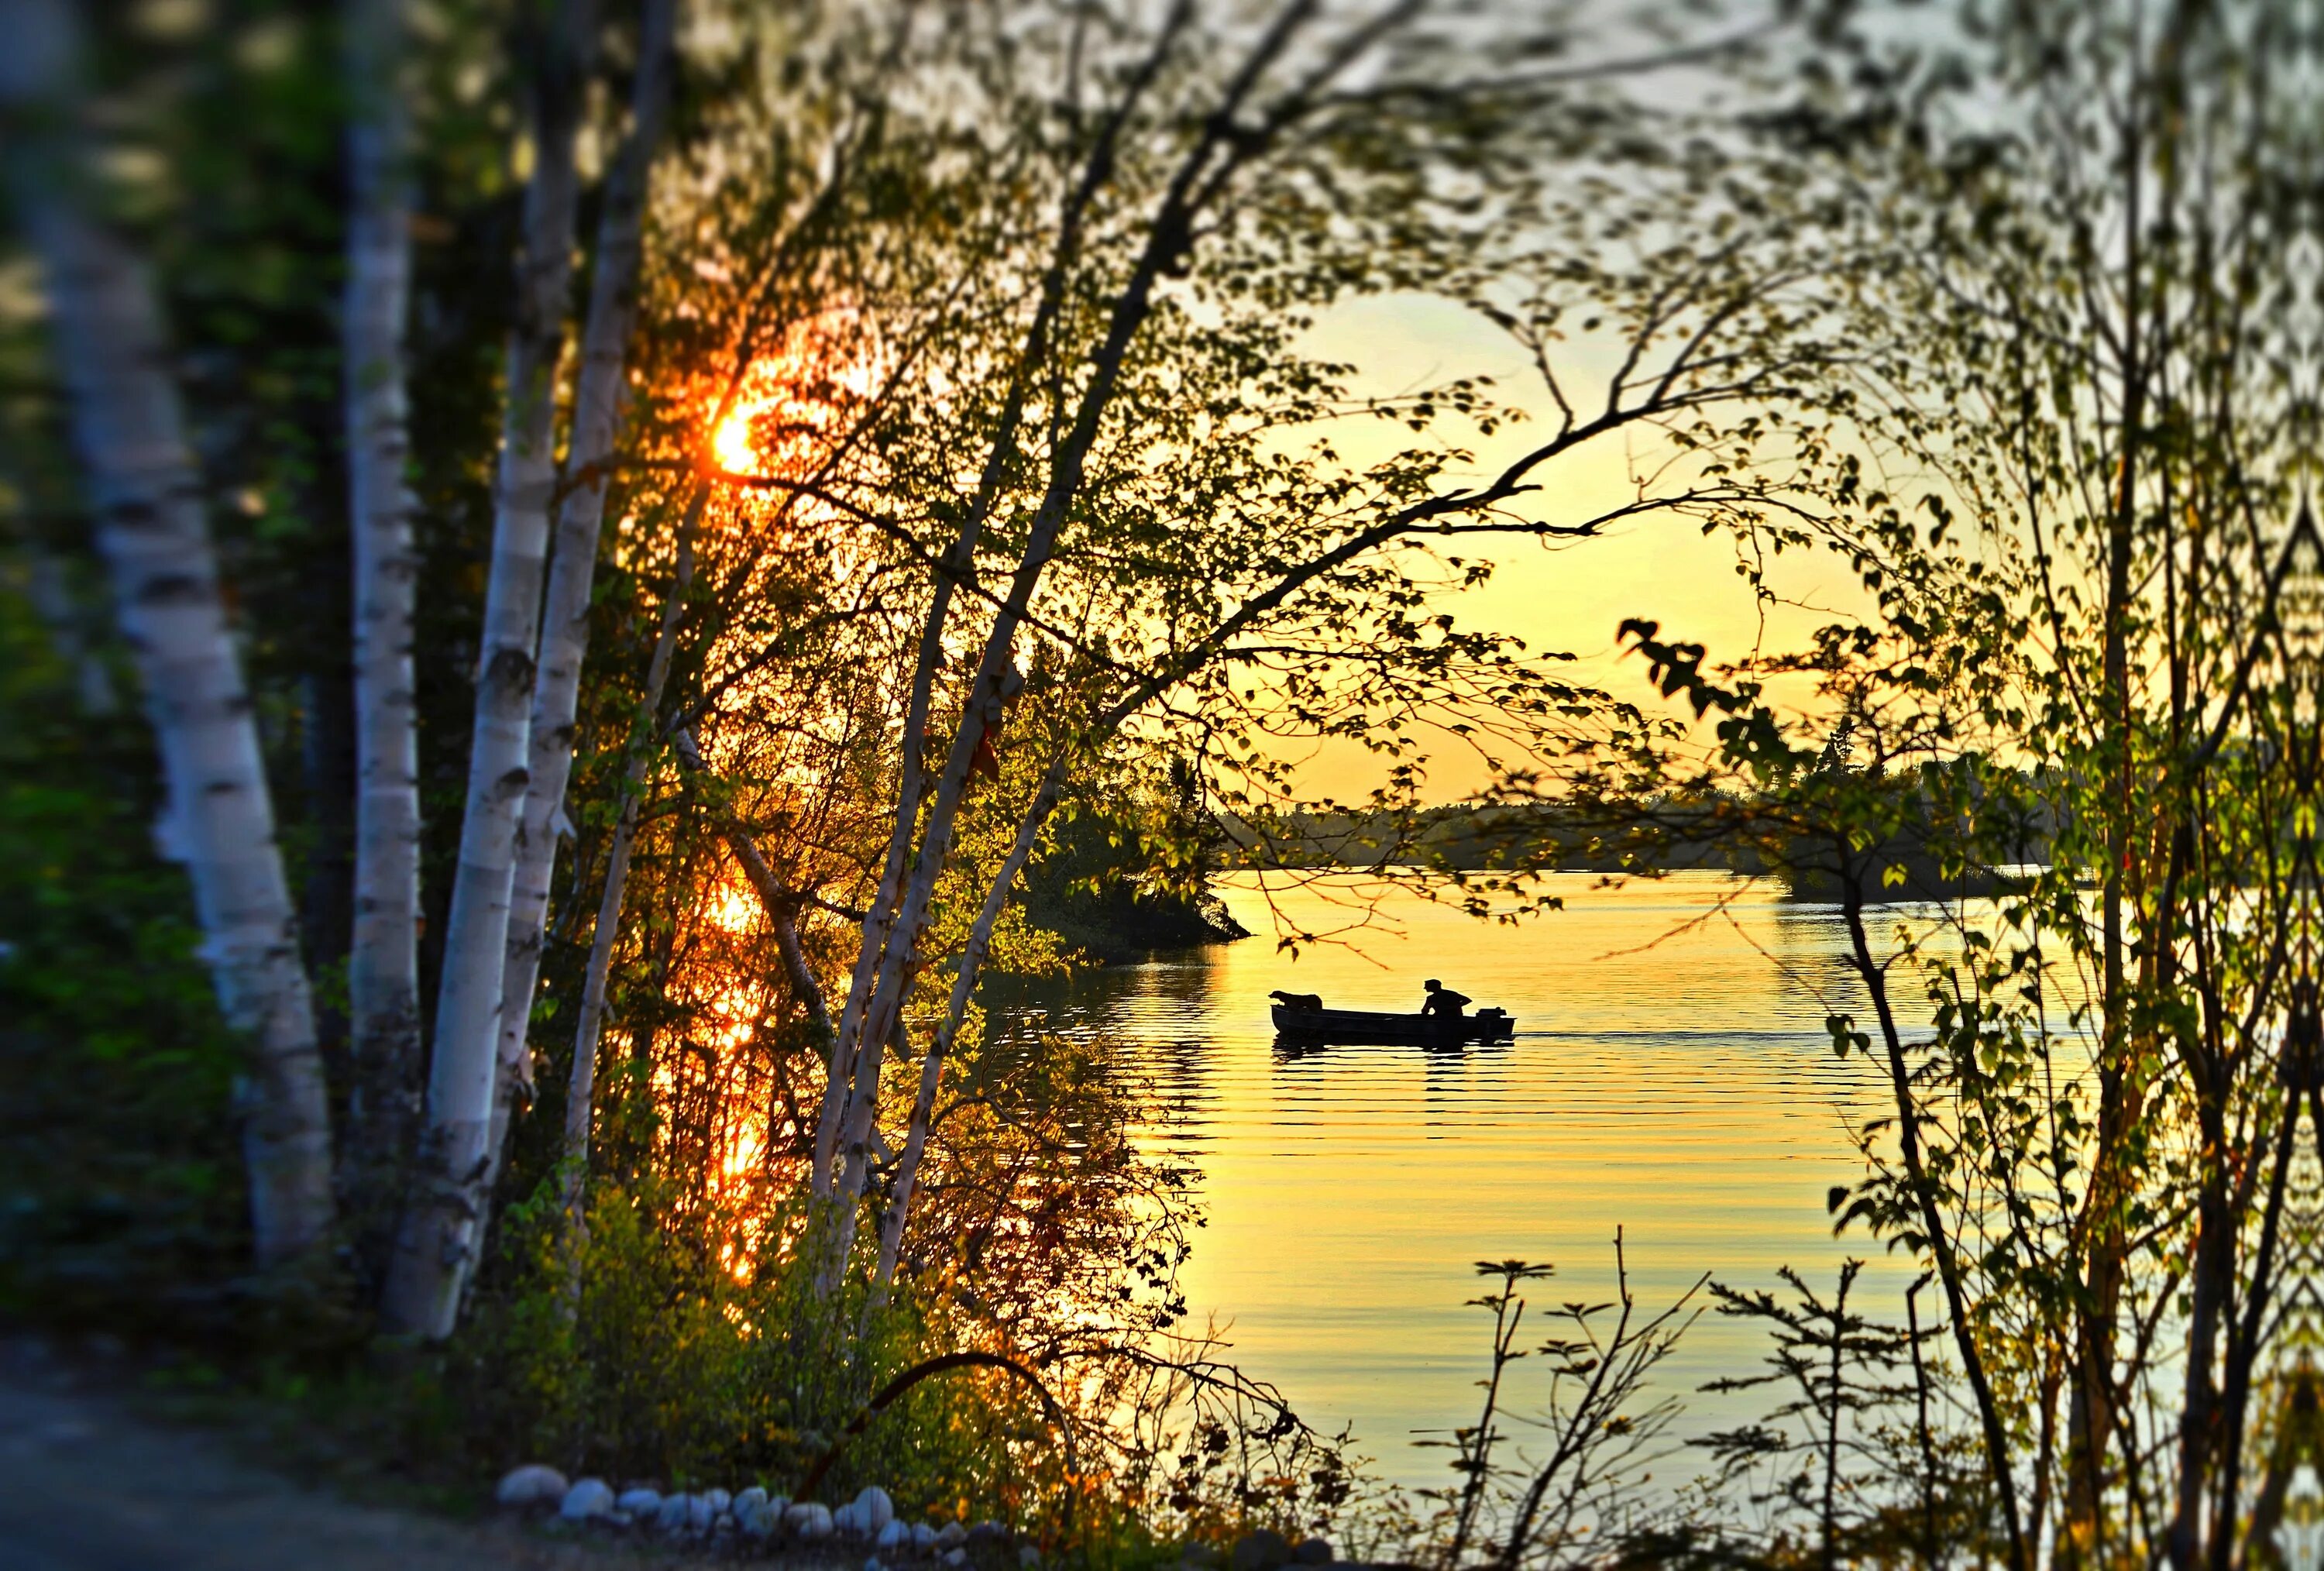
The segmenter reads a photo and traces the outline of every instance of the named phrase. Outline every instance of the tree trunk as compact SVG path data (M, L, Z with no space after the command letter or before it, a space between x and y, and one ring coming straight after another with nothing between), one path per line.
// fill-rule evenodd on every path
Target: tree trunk
M572 1260L577 1272L585 1211L596 1062L613 946L617 938L628 870L653 737L636 737L624 777L622 805L614 830L586 969L570 1068L563 1133L561 1197L573 1235ZM699 486L679 531L672 589L664 606L639 713L643 725L652 726L659 707L693 573L692 538L706 499L707 485Z
M1071 754L1062 751L1047 771L1034 799L1020 821L1016 838L994 878L961 956L946 1013L923 1060L921 1077L897 1171L890 1203L881 1224L873 1293L875 1301L886 1300L899 1259L905 1224L931 1123L943 1066L964 1023L996 925L1013 887L1062 793Z
M346 287L342 324L353 567L356 770L355 880L348 984L352 1083L347 1132L355 1193L389 1206L417 1120L421 1049L419 1012L420 812L413 649L417 566L406 467L409 439L403 337L410 294L412 198L409 123L396 84L403 52L403 0L348 0L345 14L346 79L355 107L347 139L350 199Z
M533 171L527 191L516 325L511 336L492 557L480 657L466 800L438 994L427 1101L427 1127L382 1307L387 1330L439 1339L450 1334L477 1257L489 1194L497 1041L517 822L526 793L528 725L549 507L557 484L553 439L556 380L570 277L576 189L575 151L594 16L591 0L559 0L543 40L534 84Z
M2150 370L2144 357L2141 140L2135 130L2126 135L2122 164L2127 174L2120 337L2124 357L2113 507L2108 517L2102 658L2104 707L2101 722L2107 771L2106 873L2101 887L2101 1052L2097 1141L2085 1204L2089 1243L2081 1292L2077 1296L2075 1359L2070 1414L2065 1514L2060 1525L2058 1560L2068 1568L2092 1563L2102 1535L2108 1455L2115 1427L2115 1345L2129 1243L2122 1215L2132 1135L2141 1121L2144 1088L2126 986L2126 954L2136 901L2126 899L2126 883L2132 855L2135 735L2128 668L2133 605L2132 571Z
M1107 121L1085 159L1081 178L1061 210L1055 244L1043 276L1040 298L1012 370L976 492L936 571L907 707L896 815L877 892L863 923L863 936L839 1021L832 1039L812 1160L810 1189L827 1231L838 1231L830 1213L839 1183L835 1167L843 1128L848 1122L861 1066L862 1019L886 951L927 785L925 749L936 675L945 657L944 642L954 586L972 571L982 527L997 503L1016 455L1016 431L1027 400L1049 355L1056 325L1064 307L1069 268L1079 255L1086 211L1111 178L1114 146L1130 112L1153 80L1184 17L1183 7ZM876 1055L871 1082L876 1093Z
M503 969L491 1160L496 1172L517 1101L530 1091L530 1007L537 985L557 847L567 823L563 807L571 769L576 705L606 490L605 463L613 451L623 402L625 353L635 316L643 215L653 153L670 88L676 0L645 0L630 134L607 179L566 467L568 489L560 506L540 634L539 661L528 726L528 790L519 824Z
M165 836L189 870L222 1012L252 1046L252 1070L238 1090L256 1248L262 1264L286 1261L320 1242L333 1222L328 1108L307 983L251 704L226 617L198 477L185 437L157 304L142 263L75 200L96 177L78 132L76 18L59 0L7 0L0 5L0 102L34 112L7 156L18 224L43 271L58 365L68 393L74 438L87 468L98 547L108 565L123 632L135 656L169 789Z
M1897 1108L1898 1151L1927 1242L1926 1252L1944 1297L1956 1351L1970 1390L1984 1446L1986 1466L2003 1517L2010 1571L2034 1571L2039 1533L2028 1534L2017 1501L2009 1437L1975 1333L1956 1240L1949 1236L1921 1143L1922 1106L1914 1091L1911 1068L1887 992L1886 970L1874 956L1864 920L1861 872L1844 838L1836 838L1844 922L1849 938L1851 965L1874 1007L1891 1091ZM2035 1469L2036 1478L2046 1476L2046 1469Z
M975 753L1019 680L1012 657L1014 637L1057 542L1130 344L1150 311L1155 290L1195 212L1212 151L1262 72L1299 24L1305 7L1288 9L1248 59L1194 148L1186 153L1148 227L1146 246L1107 310L1105 336L1090 355L1091 376L1075 399L1074 418L1059 443L1009 588L984 638L974 681L933 796L908 878L892 893L889 877L866 923L863 947L833 1062L853 1061L835 1141L818 1135L817 1174L836 1162L817 1285L822 1296L835 1290L845 1270L865 1178L885 1043L899 1021L938 877L951 853L954 818ZM892 876L917 822L922 733L907 720L905 780L888 867ZM1075 250L1081 204L1109 178L1102 137L1084 188L1066 207L1051 276L1056 281ZM981 495L940 578L930 632L937 631L952 576L967 571L984 500ZM1028 337L1020 373L1048 354L1045 315ZM986 468L1010 449L1011 431L1003 425ZM1145 69L1158 69L1172 34L1167 31ZM826 1115L842 1084L835 1074L826 1091ZM1237 160L1257 150L1254 143L1236 153Z

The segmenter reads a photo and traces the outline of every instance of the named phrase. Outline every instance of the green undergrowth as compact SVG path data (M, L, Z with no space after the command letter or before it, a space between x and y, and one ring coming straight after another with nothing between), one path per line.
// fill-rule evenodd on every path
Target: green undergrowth
M105 1328L121 1335L217 1335L251 1320L267 1297L244 1277L248 1240L239 1155L227 1116L239 1054L217 1017L183 873L154 854L151 825L161 806L147 727L133 708L84 707L74 679L23 599L0 591L0 1315Z

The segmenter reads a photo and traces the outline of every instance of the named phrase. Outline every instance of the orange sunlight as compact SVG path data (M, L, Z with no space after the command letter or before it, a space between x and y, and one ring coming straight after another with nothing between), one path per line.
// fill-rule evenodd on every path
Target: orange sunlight
M841 341L834 328L846 320L843 313L837 324L828 316L794 325L780 347L755 361L747 370L729 410L711 432L711 453L721 468L736 474L802 473L841 430L847 411L871 396L879 374L873 361ZM771 416L779 418L770 430L761 426Z
M703 915L713 927L738 938L750 932L762 914L754 892L733 883L723 883L707 902ZM765 1132L752 1120L740 1120L721 1164L719 1188L745 1182L757 1171L765 1146ZM748 981L739 978L728 984L715 1000L715 1007L729 1022L715 1038L723 1053L742 1047L752 1033Z
M759 456L753 441L752 423L759 415L773 406L774 401L770 398L739 401L717 427L711 440L714 457L721 470L740 473L755 472Z

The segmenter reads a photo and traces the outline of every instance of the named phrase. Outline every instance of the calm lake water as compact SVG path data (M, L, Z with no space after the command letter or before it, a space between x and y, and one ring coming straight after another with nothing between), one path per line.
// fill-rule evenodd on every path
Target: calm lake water
M1413 1442L1471 1419L1486 1345L1474 1261L1514 1257L1555 1263L1556 1278L1535 1287L1529 1328L1553 1302L1611 1296L1614 1231L1624 1229L1634 1290L1644 1308L1665 1305L1706 1271L1735 1287L1778 1287L1776 1269L1788 1263L1824 1290L1849 1253L1870 1260L1856 1301L1898 1322L1908 1271L1861 1234L1831 1237L1824 1194L1863 1173L1846 1133L1890 1105L1873 1065L1833 1057L1822 1024L1827 1004L1863 1014L1842 961L1845 937L1837 909L1790 902L1720 874L1684 874L1609 891L1575 873L1549 881L1567 908L1512 927L1488 925L1403 891L1388 893L1366 920L1354 881L1338 878L1277 896L1282 911L1310 930L1366 925L1292 958L1277 951L1268 904L1246 880L1220 890L1253 938L1093 974L1029 998L1024 1013L1055 1030L1095 1034L1163 1089L1174 1116L1148 1137L1195 1160L1208 1218L1185 1277L1196 1323L1214 1317L1243 1368L1277 1384L1317 1428L1351 1424L1378 1475L1408 1483L1442 1484L1447 1454ZM1296 1058L1275 1050L1267 993L1279 987L1346 1007L1416 1010L1429 975L1518 1017L1514 1041L1450 1053L1392 1047L1332 1048ZM1698 1395L1704 1381L1750 1371L1766 1349L1756 1328L1707 1313L1662 1373L1663 1388L1687 1400L1681 1435L1731 1426L1771 1406L1766 1393Z

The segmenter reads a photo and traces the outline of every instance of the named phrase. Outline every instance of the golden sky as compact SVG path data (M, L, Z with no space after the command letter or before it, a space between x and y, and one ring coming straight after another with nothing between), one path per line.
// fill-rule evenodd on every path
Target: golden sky
M1774 576L1781 596L1824 609L1824 615L1782 605L1764 611L1737 568L1736 545L1724 533L1706 537L1690 519L1651 515L1613 525L1602 538L1549 546L1515 540L1462 553L1493 559L1498 570L1487 586L1451 596L1447 606L1467 624L1517 634L1532 649L1571 652L1575 679L1597 683L1626 699L1667 707L1646 680L1643 661L1617 654L1616 631L1622 619L1637 615L1661 623L1665 634L1706 643L1715 662L1764 647L1790 648L1803 632L1857 604L1860 592L1848 566L1829 553L1786 554ZM1309 342L1314 353L1359 367L1358 391L1374 395L1402 393L1461 376L1489 374L1505 399L1537 411L1549 408L1523 352L1488 322L1446 301L1392 296L1342 306L1315 328ZM1536 474L1543 488L1529 504L1545 522L1587 519L1635 498L1633 451L1618 437L1566 456ZM1312 788L1344 797L1369 788L1378 774L1370 757L1351 743L1319 751L1305 776ZM1484 474L1544 440L1549 430L1537 414L1473 445ZM1439 799L1462 796L1482 780L1474 765L1441 771L1430 794ZM1342 449L1359 458L1388 449L1402 429L1382 425L1375 437L1345 439ZM1629 438L1639 461L1658 462L1665 450L1652 431ZM1577 351L1577 367L1586 378L1591 354Z

